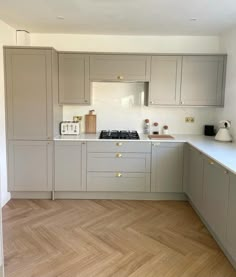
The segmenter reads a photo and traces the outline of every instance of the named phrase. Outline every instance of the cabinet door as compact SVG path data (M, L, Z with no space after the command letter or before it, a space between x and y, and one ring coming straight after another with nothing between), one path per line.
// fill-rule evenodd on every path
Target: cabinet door
M149 104L152 105L160 104L161 105L175 105L179 104L180 100L180 90L181 76L181 72L182 56L152 56L151 65L151 74L150 89Z
M95 81L149 81L150 77L150 57L146 56L138 55L91 55L90 58L90 80Z
M5 54L6 91L7 121L7 135L8 139L44 140L52 138L52 74L52 55L51 50L29 49L6 49Z
M206 158L204 161L204 205L203 216L212 229L219 239L223 244L225 243L226 229L226 224L228 201L229 179L229 175L225 169L211 161Z
M10 141L8 145L8 163L9 191L52 191L53 176L53 164L52 160L53 150L53 142L39 141Z
M183 56L182 74L181 95L181 105L199 105L214 106L223 105L224 87L224 77L225 73L224 66L224 56Z
M62 54L62 52L59 56L59 102L62 104L86 104L86 105L90 104L90 92L89 69L89 56L85 55L75 54Z
M152 158L151 181L151 192L183 192L183 143L152 143Z
M236 175L231 174L230 177L229 196L228 208L227 225L226 243L226 247L228 251L231 255L235 262L236 260Z
M82 191L86 190L86 179L85 181L86 175L86 144L83 142L55 142L55 191Z
M204 159L202 154L197 150L191 147L189 147L189 158L188 163L189 161L188 184L188 188L187 193L189 197L193 203L196 208L201 212L203 211L203 177Z

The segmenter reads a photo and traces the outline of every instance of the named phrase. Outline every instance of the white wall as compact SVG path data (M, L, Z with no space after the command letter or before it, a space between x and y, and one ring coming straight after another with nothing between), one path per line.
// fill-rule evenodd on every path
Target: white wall
M221 36L220 41L221 50L225 52L227 52L228 56L227 63L226 86L226 88L225 93L226 91L225 100L225 104L224 108L220 109L217 110L217 116L218 120L225 119L231 120L232 124L232 128L231 130L235 140L236 140L236 28L226 32Z
M215 36L123 36L101 35L87 35L65 34L41 34L33 33L31 36L31 45L36 46L50 46L54 47L58 50L73 51L84 51L107 52L141 52L154 53L158 52L167 53L219 53L219 37Z
M95 109L98 117L98 130L105 129L133 129L142 130L142 123L145 118L150 118L152 122L157 121L162 125L167 123L170 127L172 133L188 133L201 134L204 124L215 124L215 108L151 108L138 105L122 105L130 92L132 86L130 87L119 85L96 84L94 88L93 93L93 103L91 107L73 106L64 106L63 113L65 120L71 120L74 115L83 115L87 114L89 109ZM162 53L219 53L219 38L215 36L119 36L97 35L50 34L31 34L31 44L35 46L50 46L54 47L58 50L71 51L119 52ZM184 120L184 116L195 116L195 124L186 124ZM111 99L110 92L114 92ZM84 121L82 125L84 128Z
M10 198L10 193L7 192L7 185L6 152L5 127L5 108L4 85L4 78L3 55L3 45L15 45L16 41L16 33L15 29L14 29L0 20L0 156L1 178L1 201L2 207Z

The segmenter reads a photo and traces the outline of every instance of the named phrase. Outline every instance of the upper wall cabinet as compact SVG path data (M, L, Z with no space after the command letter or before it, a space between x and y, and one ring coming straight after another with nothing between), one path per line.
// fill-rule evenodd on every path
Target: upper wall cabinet
M90 92L89 69L89 56L87 55L66 53L60 53L59 56L59 100L60 104L79 104L90 105Z
M224 99L224 91L225 69L225 64L226 56L183 56L182 73L181 96L181 105L214 106L219 106L223 105Z
M150 77L150 57L141 55L90 55L90 80L93 81L149 81Z
M160 104L161 105L178 105L180 101L180 92L181 76L181 72L182 56L152 56L151 65L151 77L149 89L149 104L152 105Z
M56 110L59 109L57 96L58 94L58 73L57 54L53 49L33 48L19 48L5 48L5 65L6 87L7 126L7 139L45 140L53 138L53 124L57 122L57 118L53 117L57 114Z

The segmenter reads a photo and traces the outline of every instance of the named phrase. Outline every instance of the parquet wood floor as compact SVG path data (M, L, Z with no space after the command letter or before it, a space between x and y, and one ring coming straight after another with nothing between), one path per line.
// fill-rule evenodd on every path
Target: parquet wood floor
M12 200L3 208L3 215L5 267L6 277L154 277L236 277L236 272L226 258L189 204L185 202L169 201L129 201L107 200Z

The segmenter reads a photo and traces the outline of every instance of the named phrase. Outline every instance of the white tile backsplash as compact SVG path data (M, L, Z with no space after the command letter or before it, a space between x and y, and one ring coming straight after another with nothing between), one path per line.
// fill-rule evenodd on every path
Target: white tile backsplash
M72 120L74 115L83 115L82 128L82 133L84 130L84 115L88 113L89 110L94 109L97 115L97 130L108 129L124 129L137 130L142 133L143 127L143 122L146 118L150 119L151 124L158 121L160 128L164 125L169 125L170 133L175 134L203 134L203 125L208 124L215 124L216 112L216 108L194 107L196 108L174 107L148 107L144 106L144 95L145 87L143 83L116 83L94 82L92 85L92 106L79 106L65 105L63 108L63 120ZM191 116L195 117L195 123L185 123L185 116Z

